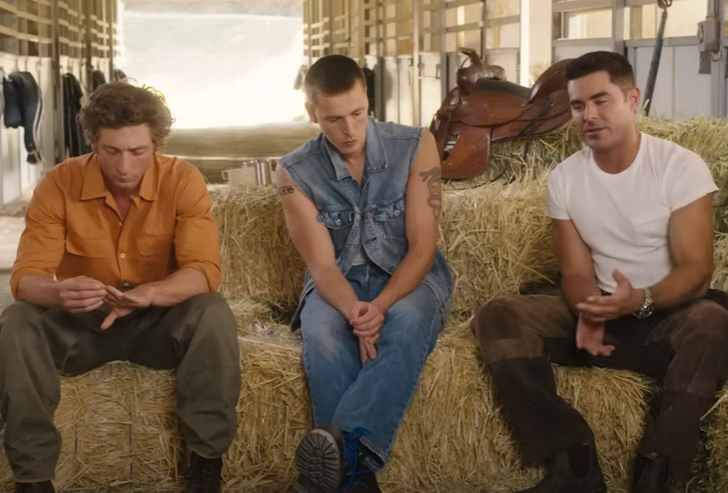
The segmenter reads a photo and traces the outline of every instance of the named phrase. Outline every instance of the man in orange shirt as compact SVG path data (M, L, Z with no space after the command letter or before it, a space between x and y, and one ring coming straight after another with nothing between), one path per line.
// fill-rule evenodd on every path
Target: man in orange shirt
M236 409L241 383L235 318L223 297L216 293L221 277L217 227L211 214L211 201L201 172L186 162L155 154L170 132L172 117L162 98L148 90L118 82L101 85L80 113L80 122L94 153L69 160L51 169L39 182L30 203L11 278L11 291L17 301L0 315L0 411L6 423L5 450L15 476L17 493L54 492L52 480L62 443L52 418L60 399L59 373L82 374L113 360L125 360L153 368L176 369L178 412L192 455L186 493L220 492L222 457L235 437Z

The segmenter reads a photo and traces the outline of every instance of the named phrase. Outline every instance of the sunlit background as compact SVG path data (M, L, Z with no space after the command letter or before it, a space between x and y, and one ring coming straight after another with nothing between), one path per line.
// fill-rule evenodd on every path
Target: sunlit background
M195 128L241 126L304 120L303 92L294 89L296 76L303 62L303 23L299 5L293 4L278 15L247 13L201 13L199 7L194 11L184 11L186 3L166 2L155 3L129 0L122 7L120 18L124 49L119 64L127 75L141 84L152 86L164 94L176 120L175 128ZM260 1L256 7L252 2L250 9L260 11ZM215 3L224 7L222 2Z

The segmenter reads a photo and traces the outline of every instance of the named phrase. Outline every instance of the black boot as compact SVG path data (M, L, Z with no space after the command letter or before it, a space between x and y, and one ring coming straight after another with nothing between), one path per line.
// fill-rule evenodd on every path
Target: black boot
M291 493L332 493L336 492L359 493L381 493L377 483L375 473L364 466L363 462L368 453L359 440L367 431L359 428L343 433L333 425L325 425L312 431L303 439L296 452L296 461L299 477Z
M311 431L302 439L295 453L295 461L299 476L297 482L290 493L335 493L345 477L345 445L343 436L339 429L332 425L324 425Z
M15 483L15 493L55 493L55 490L53 486L51 481L47 480L49 481L45 481L30 483Z
M657 453L653 453L646 457L639 454L635 461L635 471L633 483L633 493L667 493L667 478L668 462L666 457Z
M590 441L584 445L559 453L554 459L550 470L546 477L534 487L519 492L522 493L608 493L600 467L594 442Z
M374 472L364 467L360 467L353 473L339 490L340 492L351 493L381 493L381 490L379 486Z
M187 477L187 486L184 493L222 493L221 481L222 465L222 459L206 459L193 452L191 459L190 468Z

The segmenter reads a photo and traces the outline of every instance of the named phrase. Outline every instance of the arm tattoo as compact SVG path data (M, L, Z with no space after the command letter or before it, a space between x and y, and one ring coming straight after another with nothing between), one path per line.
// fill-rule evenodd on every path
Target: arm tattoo
M277 188L277 192L279 196L290 194L294 192L294 188L289 185L285 185Z
M423 182L427 183L429 194L427 201L428 206L432 209L434 217L437 220L440 214L442 205L441 184L441 168L437 166L426 172L421 172L420 175L422 178Z

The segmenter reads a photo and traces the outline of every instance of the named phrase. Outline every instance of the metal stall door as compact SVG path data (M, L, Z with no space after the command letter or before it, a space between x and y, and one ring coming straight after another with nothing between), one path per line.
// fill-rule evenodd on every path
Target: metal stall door
M486 51L485 60L487 64L500 66L504 68L507 80L516 83L521 83L520 78L520 48L502 48L500 49L491 49Z
M399 72L397 58L393 56L381 57L383 79L382 84L383 114L381 118L382 121L398 122L399 112Z
M397 73L398 107L397 122L406 125L414 125L413 116L413 58L410 56L399 56L397 59Z
M693 38L682 37L680 38L666 38L664 42L650 110L650 117L684 120L697 116L719 116L716 111L719 107L712 91L713 81L711 74L699 74L697 41ZM644 95L655 43L654 39L627 41L628 56L635 72L636 83ZM643 97L639 108L643 108L646 102Z
M425 53L420 56L419 82L420 86L420 122L416 122L421 126L429 127L434 116L440 106L445 95L442 93L441 68L441 56L436 53Z

